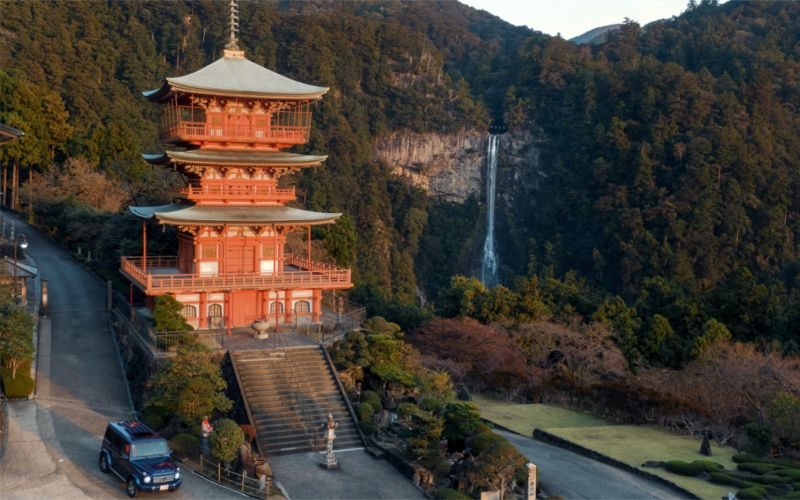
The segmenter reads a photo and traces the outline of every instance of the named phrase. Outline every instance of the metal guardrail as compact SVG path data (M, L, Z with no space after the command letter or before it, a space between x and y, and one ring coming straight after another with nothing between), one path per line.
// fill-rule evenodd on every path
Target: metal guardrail
M200 473L204 476L217 482L227 487L234 489L254 498L260 498L267 499L272 493L273 485L271 476L267 476L263 483L257 478L249 476L245 470L242 474L233 471L225 467L220 462L212 462L200 455Z

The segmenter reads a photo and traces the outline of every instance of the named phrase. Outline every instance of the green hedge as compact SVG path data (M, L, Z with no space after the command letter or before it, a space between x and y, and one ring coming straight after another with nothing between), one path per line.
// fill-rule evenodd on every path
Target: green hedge
M756 481L765 484L775 485L782 484L792 484L792 478L788 477L779 476L773 473L768 473L759 477Z
M767 498L767 491L764 487L758 486L752 486L747 488L741 489L737 492L736 497L738 500L742 500L759 499Z
M732 460L737 463L762 462L766 460L749 453L737 453L732 456Z
M698 467L703 471L708 473L715 472L723 471L725 469L724 466L716 462L708 460L696 460L691 463Z
M176 456L180 459L190 458L191 459L197 459L201 452L201 446L199 438L191 434L183 433L174 436L169 442L170 448L174 451Z
M10 399L27 398L33 393L35 386L35 382L30 376L30 365L26 363L18 369L16 378L12 377L11 368L0 368L0 378L2 381L3 390L6 397Z
M365 402L370 404L377 413L382 407L380 395L375 391L369 390L365 390L361 395L361 401Z
M696 463L690 463L678 460L665 462L665 468L670 472L681 475L694 477L698 475L706 469Z
M784 468L779 465L761 462L746 462L744 463L739 463L737 466L738 469L743 471L750 472L758 474L763 474Z
M786 477L790 479L794 482L800 482L800 469L788 468L777 470L771 473L782 477Z
M709 474L711 483L733 486L740 488L745 488L753 486L758 486L756 483L740 478L726 472L713 472Z
M482 432L475 435L472 440L472 445L471 447L473 455L477 456L497 443L508 442L504 437L494 433L490 430Z
M370 404L366 402L362 402L357 405L356 412L360 422L369 422L375 411L374 407Z

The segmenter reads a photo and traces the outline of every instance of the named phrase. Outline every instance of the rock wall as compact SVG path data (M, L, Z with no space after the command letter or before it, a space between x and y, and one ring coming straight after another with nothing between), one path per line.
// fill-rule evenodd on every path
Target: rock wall
M487 134L483 132L469 131L459 134L417 133L402 131L378 137L373 144L373 160L382 162L391 167L395 175L406 178L412 184L426 191L432 196L439 197L447 201L463 203L470 195L481 190L483 185L482 174L486 159Z
M457 134L417 133L401 131L378 137L373 144L373 160L383 162L391 167L395 175L405 178L412 184L426 191L432 196L448 201L462 203L471 195L477 193L483 198L488 136L487 132L472 130ZM541 139L529 131L515 131L501 135L498 162L498 198L505 198L508 203L515 193L526 192L536 188L539 169L540 152L537 145Z

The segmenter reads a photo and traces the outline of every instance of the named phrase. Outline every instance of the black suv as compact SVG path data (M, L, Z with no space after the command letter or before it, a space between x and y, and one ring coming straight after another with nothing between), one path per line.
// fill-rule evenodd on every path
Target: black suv
M171 458L171 453L166 441L143 423L138 421L122 421L108 424L99 457L99 467L104 473L112 472L127 483L127 494L132 498L140 491L176 491L182 483L180 471Z

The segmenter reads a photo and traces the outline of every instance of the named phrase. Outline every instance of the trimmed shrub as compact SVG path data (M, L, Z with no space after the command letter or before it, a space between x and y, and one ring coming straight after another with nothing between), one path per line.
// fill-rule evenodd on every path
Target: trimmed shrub
M149 427L157 431L160 431L166 427L170 420L170 416L167 411L160 407L146 406L141 413L141 420Z
M716 462L708 460L696 460L691 463L698 467L703 471L708 473L715 472L723 471L725 469L724 466Z
M777 470L771 473L778 476L790 478L789 479L794 482L800 482L800 469L786 468L784 469Z
M763 474L781 469L783 468L779 465L761 462L747 462L743 463L739 463L736 467L740 470L757 474Z
M755 483L735 477L729 473L723 472L711 472L710 475L710 481L716 484L720 484L725 485L734 486L738 488L745 488L753 486L758 486Z
M500 443L508 442L504 437L494 433L490 430L476 434L473 438L471 447L473 455L477 456L494 445Z
M201 452L201 447L199 438L191 434L186 433L182 433L174 436L169 442L170 448L174 451L176 456L180 459L197 459Z
M356 412L360 422L365 422L370 421L371 417L376 412L372 405L366 402L362 402L357 405Z
M361 395L361 401L368 403L372 406L375 412L379 411L382 407L380 395L376 391L368 390L364 390Z
M471 497L459 491L453 489L447 488L441 488L436 490L434 498L437 500L470 500Z
M760 483L771 485L788 484L792 483L792 479L788 477L784 477L776 475L773 473L768 473L761 476L758 479L754 480Z
M0 377L2 380L3 389L6 397L10 399L27 398L33 393L35 387L35 383L26 370L19 369L15 378L11 376L11 369L3 367L0 371Z
M736 493L736 498L740 500L759 499L767 498L767 491L764 487L758 486L752 486L747 488L741 489Z
M737 453L732 456L732 460L737 463L744 463L761 462L766 460L749 453Z
M244 441L245 435L237 423L231 419L223 418L213 423L214 428L209 437L210 450L213 456L224 463L231 463L236 457L240 446Z
M370 421L369 420L365 421L360 421L358 425L362 432L366 435L371 435L376 433L376 428L374 424Z
M704 468L696 464L678 460L665 462L665 468L670 472L681 475L695 477L705 470Z

